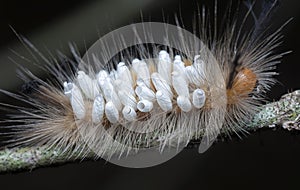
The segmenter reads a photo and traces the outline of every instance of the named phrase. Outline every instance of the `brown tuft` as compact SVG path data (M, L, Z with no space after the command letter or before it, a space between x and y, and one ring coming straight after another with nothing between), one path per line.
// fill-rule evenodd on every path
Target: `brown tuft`
M230 104L234 104L238 101L240 97L245 97L252 92L256 85L257 80L257 76L256 75L251 69L247 68L243 68L242 70L238 72L233 81L233 84L231 88L229 89L227 89L227 103Z
M185 59L183 60L184 64L185 67L190 66L194 63L192 61L188 59Z

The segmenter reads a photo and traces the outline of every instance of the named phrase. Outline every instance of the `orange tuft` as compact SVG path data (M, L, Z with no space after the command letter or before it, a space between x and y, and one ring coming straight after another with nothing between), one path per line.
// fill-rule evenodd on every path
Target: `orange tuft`
M257 78L256 74L250 69L246 68L245 68L238 72L239 73L235 76L232 87L233 88L227 89L227 103L230 104L235 104L238 100L240 97L244 97L251 93L255 87L256 86Z
M188 59L185 59L183 60L184 64L185 67L190 66L194 63L192 61Z

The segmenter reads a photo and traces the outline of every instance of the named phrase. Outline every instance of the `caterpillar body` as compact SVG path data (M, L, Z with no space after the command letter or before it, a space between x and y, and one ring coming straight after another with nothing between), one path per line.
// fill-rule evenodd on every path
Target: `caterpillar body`
M245 35L241 35L242 27L237 27L235 21L227 23L223 32L220 36L208 34L206 29L209 25L206 20L205 11L199 16L200 34L201 43L194 39L188 38L178 25L174 36L162 32L160 37L166 41L164 49L155 45L156 41L152 41L153 53L145 52L149 50L142 39L154 39L153 34L150 30L144 28L142 35L137 33L137 27L132 27L132 33L138 45L136 57L129 53L121 56L121 60L108 66L106 64L112 58L107 55L107 44L101 43L99 51L105 52L97 55L93 54L90 59L84 60L71 48L78 66L73 74L67 73L65 68L55 60L49 60L40 55L46 63L46 70L57 78L52 81L43 81L24 68L21 76L26 81L35 81L31 94L13 94L2 90L3 93L29 104L30 108L5 105L17 109L11 120L7 120L13 139L9 141L10 145L18 146L22 145L37 146L46 145L50 148L62 148L71 155L75 152L80 152L84 155L87 147L92 149L97 155L110 157L124 154L141 149L156 146L162 151L167 146L185 146L192 140L201 140L206 146L200 148L202 152L206 150L220 132L229 135L233 133L239 134L247 131L244 127L258 110L264 99L264 92L268 91L275 82L273 78L276 73L273 68L279 63L283 53L275 54L274 51L281 42L280 28L267 36L262 29L263 20ZM127 46L121 33L117 46ZM173 41L181 49L179 51L170 46ZM24 37L22 41L35 50L33 46ZM251 6L246 14L245 19L253 11ZM276 0L270 6L268 11L272 10ZM165 31L169 30L166 23Z

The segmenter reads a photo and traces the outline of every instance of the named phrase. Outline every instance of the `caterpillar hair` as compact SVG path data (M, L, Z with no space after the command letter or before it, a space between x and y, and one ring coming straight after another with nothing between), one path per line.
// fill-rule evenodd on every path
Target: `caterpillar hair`
M195 18L192 37L183 28L180 17L176 17L177 26L162 23L139 23L128 26L131 39L125 33L109 36L113 42L101 41L94 47L95 51L89 52L83 57L79 54L74 44L69 45L74 58L69 58L61 54L50 59L43 55L24 37L17 35L30 52L45 63L37 66L47 71L51 76L45 80L38 77L26 68L20 66L18 74L25 83L20 93L13 93L3 90L1 92L25 104L24 106L1 103L2 108L12 113L3 121L5 130L1 136L9 137L5 143L7 147L30 146L43 146L60 149L65 153L85 156L90 148L97 156L106 158L117 157L156 147L161 153L168 147L182 148L194 140L200 142L199 151L204 152L213 142L219 134L227 136L236 135L240 137L248 132L247 125L266 100L266 94L275 82L274 76L277 75L275 68L285 53L277 50L282 41L281 31L285 24L273 31L270 26L271 14L278 6L278 0L268 0L261 2L261 12L257 17L253 8L259 4L248 1L239 5L240 9L228 8L221 21L217 19L218 8L216 0L214 10L210 11L204 8L199 9ZM240 15L242 8L247 9L245 14ZM156 41L158 35L161 43ZM249 28L249 23L254 26Z

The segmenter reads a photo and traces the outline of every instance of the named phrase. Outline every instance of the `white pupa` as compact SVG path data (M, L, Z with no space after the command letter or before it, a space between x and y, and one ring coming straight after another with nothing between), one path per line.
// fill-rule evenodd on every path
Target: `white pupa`
M137 86L135 90L135 92L139 98L140 99L145 99L151 101L155 101L155 94L152 90L145 86Z
M64 92L66 96L70 98L70 102L74 113L77 119L83 119L85 116L86 111L85 108L84 100L82 94L80 90L75 84L71 83L64 82Z
M157 102L162 110L166 112L171 111L173 106L172 107L172 102L170 98L167 94L164 94L164 92L159 90L159 91L156 92L156 98Z
M92 79L83 71L78 71L78 74L77 79L80 89L82 90L86 97L93 100L99 93L99 88L97 84L97 81Z
M129 106L125 106L122 111L123 117L128 121L132 121L136 119L137 115L136 111L131 107Z
M120 110L122 109L122 105L120 100L119 99L118 95L117 95L113 85L110 78L104 74L106 73L104 72L102 72L98 74L97 78L99 86L100 86L106 101L112 101L114 105L115 105L118 110Z
M192 107L192 105L189 99L187 98L189 97L183 96L178 96L177 99L177 104L180 109L184 112L188 112L191 111Z
M137 79L142 79L148 88L149 86L150 88L150 74L148 66L146 62L144 61L142 61L138 59L134 59L132 62L132 66L137 75Z
M189 93L188 84L185 79L179 72L175 71L173 72L172 73L172 81L173 87L178 95L178 96L182 96L187 97L189 96Z
M189 82L190 83L197 85L199 84L199 79L200 75L199 74L196 70L194 66L189 66L185 67L185 75Z
M152 73L151 78L152 82L158 92L159 90L163 92L162 93L166 95L170 98L172 98L173 94L169 85L167 82L159 73L156 72Z
M101 122L104 114L105 104L105 102L103 96L100 94L98 94L95 99L93 103L92 114L92 119L93 123L97 124Z
M126 66L124 62L119 62L121 63L118 63L117 67L118 79L122 81L126 84L130 85L131 87L133 84L133 82L132 77L130 71L127 66Z
M157 67L157 69L158 73L163 77L168 84L171 84L171 78L172 66L172 62L170 57L168 53L164 50L160 51L159 53Z
M176 55L173 62L173 72L175 71L179 73L182 73L184 76L184 73L185 67L183 62L180 56L181 55Z
M140 100L137 105L137 109L142 112L150 112L153 108L153 103L149 101L144 99L145 100Z
M118 110L115 105L114 105L112 101L108 101L105 106L105 114L107 119L112 123L117 123L119 119L119 115Z
M203 107L205 103L206 98L205 93L202 89L197 89L195 90L194 91L192 97L193 105L197 108L199 109Z

